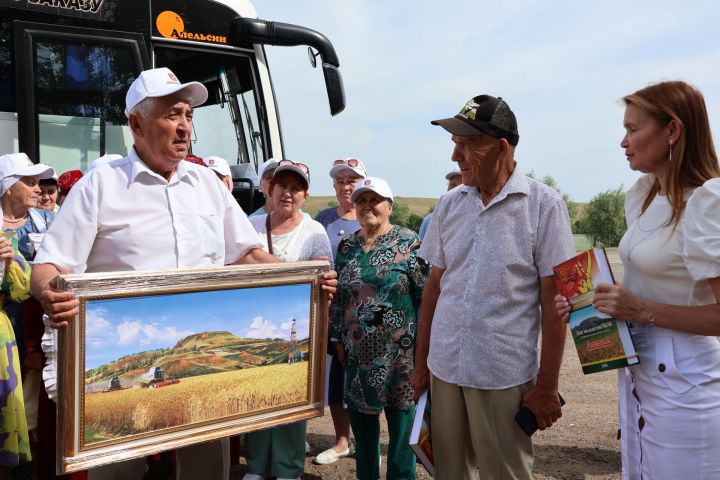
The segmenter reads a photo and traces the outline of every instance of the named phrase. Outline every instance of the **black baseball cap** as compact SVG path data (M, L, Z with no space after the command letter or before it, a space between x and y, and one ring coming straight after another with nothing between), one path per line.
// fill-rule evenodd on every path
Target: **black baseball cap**
M479 95L468 101L458 114L453 117L430 121L434 125L439 125L452 134L460 136L473 136L485 133L496 138L504 138L513 146L518 145L519 137L516 118L509 106L502 98L489 95Z

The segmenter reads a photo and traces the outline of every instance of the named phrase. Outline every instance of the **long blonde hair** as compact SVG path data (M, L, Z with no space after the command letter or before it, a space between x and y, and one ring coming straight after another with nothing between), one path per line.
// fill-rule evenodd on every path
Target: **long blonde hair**
M632 104L648 113L664 126L673 120L678 124L680 131L679 139L671 147L672 161L668 164L667 186L668 199L672 207L672 213L667 225L676 225L685 209L684 189L695 188L705 183L708 179L720 177L720 169L713 141L703 94L694 87L682 81L666 81L646 87L622 98L626 105ZM643 203L642 212L646 210L661 188L656 178Z

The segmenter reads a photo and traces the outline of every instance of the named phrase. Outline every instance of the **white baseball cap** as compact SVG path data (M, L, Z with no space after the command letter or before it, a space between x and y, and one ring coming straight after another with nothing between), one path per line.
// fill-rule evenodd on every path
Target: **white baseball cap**
M366 177L357 182L351 196L351 201L356 202L358 197L364 192L368 191L372 191L385 198L393 202L393 195L387 182L383 179L376 177Z
M456 167L445 175L445 179L448 180L455 176L462 176L460 168L456 166Z
M227 161L221 157L213 156L209 156L204 159L206 166L223 176L231 176L231 172L230 167Z
M162 97L182 91L185 100L193 107L203 104L208 99L208 92L206 88L202 83L196 82L191 82L182 84L171 70L165 67L162 67L143 71L133 82L129 88L126 97L126 104L125 113L127 117L134 107L148 97Z
M349 171L361 177L366 177L367 173L363 163L355 158L349 157L350 158L335 160L333 163L330 172L330 177L334 178L339 173L343 171Z
M38 176L40 180L51 178L55 176L55 171L52 167L42 164L34 164L25 153L13 153L0 156L0 196L4 194L8 189L23 177L30 176Z
M258 176L261 181L266 172L269 174L277 167L279 160L274 158L270 158L270 159L264 162L259 168Z

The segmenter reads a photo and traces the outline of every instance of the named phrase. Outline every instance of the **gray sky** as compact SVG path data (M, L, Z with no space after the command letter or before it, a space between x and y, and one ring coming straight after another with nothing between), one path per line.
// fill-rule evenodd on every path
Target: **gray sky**
M286 157L309 164L312 171L311 194L328 195L333 193L328 173L330 161L354 155L365 163L371 175L387 179L395 195L436 197L445 191L444 174L452 168L450 136L443 129L429 125L432 119L454 116L471 97L485 93L504 97L518 117L520 140L515 156L524 172L533 170L538 177L550 174L575 201L587 201L598 193L624 185L627 190L638 176L629 170L621 147L623 108L618 98L653 82L668 79L682 79L696 85L705 95L716 142L720 136L720 35L720 3L715 1L563 1L549 0L488 2L463 0L454 2L351 0L255 0L259 18L298 24L320 31L332 41L339 56L347 99L346 111L335 117L330 117L321 69L311 69L305 48L266 47L280 111Z

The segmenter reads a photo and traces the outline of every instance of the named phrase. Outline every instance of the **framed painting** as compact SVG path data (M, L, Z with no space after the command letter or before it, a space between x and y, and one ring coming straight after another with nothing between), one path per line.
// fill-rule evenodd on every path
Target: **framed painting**
M59 331L57 375L58 395L58 437L57 472L68 473L259 429L323 415L324 377L327 328L327 296L320 287L321 275L330 268L326 261L314 261L166 271L125 272L63 275L58 278L58 288L74 292L80 302L79 314L67 329Z

